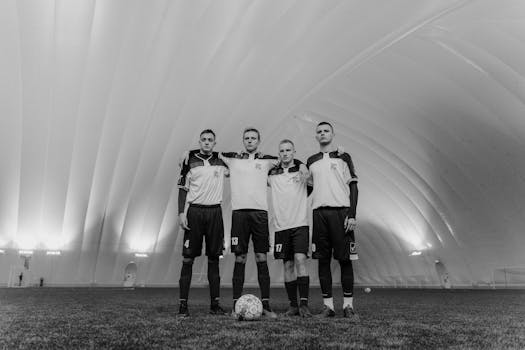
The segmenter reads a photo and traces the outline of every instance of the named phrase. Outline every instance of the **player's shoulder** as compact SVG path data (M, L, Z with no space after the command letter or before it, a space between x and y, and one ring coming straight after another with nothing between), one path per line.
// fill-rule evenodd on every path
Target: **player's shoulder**
M277 160L278 158L278 157L266 154L258 153L255 156L255 158L259 159L268 160Z
M351 162L352 160L352 159L349 153L345 152L334 151L329 153L329 157L331 158L340 159L346 162Z
M323 157L322 151L312 155L307 158L307 165L308 167L317 161L321 160Z

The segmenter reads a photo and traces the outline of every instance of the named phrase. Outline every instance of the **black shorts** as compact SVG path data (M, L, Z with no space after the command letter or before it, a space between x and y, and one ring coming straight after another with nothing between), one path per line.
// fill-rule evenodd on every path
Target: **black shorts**
M184 257L189 258L199 257L202 253L203 236L206 243L206 255L209 257L217 257L223 254L224 246L224 228L221 208L219 204L208 206L191 204L188 209L187 214L188 225L191 230L185 230L184 234L183 247L182 253Z
M309 229L307 225L275 232L274 253L274 259L282 259L286 261L294 259L294 253L300 253L307 254L309 246Z
M237 255L246 254L248 250L250 235L252 239L255 253L267 253L269 250L269 239L268 218L267 211L251 209L232 210L231 244L231 251Z
M348 212L348 208L344 207L321 207L313 210L313 224L312 247L312 257L315 259L329 259L333 256L335 259L343 261L348 260L357 260L358 257L354 231L346 233L344 227L344 221Z

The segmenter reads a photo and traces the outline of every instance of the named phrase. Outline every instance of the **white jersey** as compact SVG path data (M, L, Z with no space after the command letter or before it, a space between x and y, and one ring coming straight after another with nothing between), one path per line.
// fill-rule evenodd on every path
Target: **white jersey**
M300 181L299 167L303 163L298 160L294 160L293 166L289 168L284 168L281 166L277 166L270 170L268 180L271 190L271 197L273 212L275 231L280 231L303 226L308 226L307 212L308 213L306 184Z
M213 151L211 155L203 155L198 152L192 151L182 165L178 186L188 192L186 200L189 204L210 205L220 204L222 202L224 178L227 169L223 161L218 157L218 153Z
M269 170L275 165L277 158L270 156L243 152L242 154L230 153L223 153L230 172L231 199L232 203L232 210L247 209L268 210L267 195L267 182Z
M350 190L348 185L352 182L357 182L358 180L350 155L346 153L339 155L337 151L327 153L320 152L309 157L307 162L307 166L311 173L313 178L312 207L314 209L321 207L350 207Z

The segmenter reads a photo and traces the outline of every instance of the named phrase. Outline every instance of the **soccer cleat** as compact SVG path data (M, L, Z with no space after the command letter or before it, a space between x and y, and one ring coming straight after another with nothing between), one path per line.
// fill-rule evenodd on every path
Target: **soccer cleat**
M178 317L189 317L189 312L187 302L181 302L180 304L179 311Z
M350 319L353 322L359 322L360 320L359 316L353 309L350 305L348 305L344 308L343 313L343 317L346 318Z
M298 307L294 306L290 306L286 312L285 311L284 316L289 317L296 316L300 314L299 309Z
M312 317L312 314L310 310L307 305L300 305L299 308L299 315L304 318L308 318Z
M319 315L318 313L317 317L324 318L328 318L335 317L335 311L331 309L325 305L323 310Z
M227 313L220 305L216 304L210 306L210 310L209 313L213 315L218 315L222 316L227 315Z
M269 308L263 308L262 315L264 317L270 319L277 319L277 314L271 310L271 308L267 307Z

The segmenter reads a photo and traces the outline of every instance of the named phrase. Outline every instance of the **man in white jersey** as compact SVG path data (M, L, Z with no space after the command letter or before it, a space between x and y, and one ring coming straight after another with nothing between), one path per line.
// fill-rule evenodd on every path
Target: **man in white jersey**
M178 183L179 187L178 207L180 225L184 229L183 250L183 261L179 283L180 289L180 303L179 314L184 317L189 316L188 303L188 298L192 275L192 268L195 257L201 256L202 250L203 237L206 242L206 253L208 260L208 277L211 302L210 313L216 315L225 315L224 311L219 304L220 285L219 264L219 258L222 254L224 249L224 231L221 206L223 190L224 177L227 173L227 169L223 161L219 157L217 152L212 152L215 145L215 134L210 128L201 132L199 140L200 150L190 152L185 158L181 166L181 171Z
M320 146L320 152L308 158L307 165L312 176L313 184L312 200L313 216L313 227L312 248L313 258L319 260L318 270L321 289L323 295L324 309L320 316L325 317L335 317L332 293L332 276L330 267L332 256L339 261L341 269L341 281L344 299L343 304L344 316L354 321L360 320L353 308L353 293L354 279L352 261L358 259L354 231L356 227L356 210L358 194L357 183L357 177L351 157L348 153L339 153L333 150L332 142L334 135L332 124L326 122L322 122L317 125L316 132L316 138Z
M307 214L307 197L306 176L302 175L308 172L303 163L294 158L295 152L294 145L291 140L286 139L279 142L279 155L280 163L269 171L268 183L271 189L271 196L275 229L274 258L283 260L285 287L291 305L284 315L291 316L299 315L303 317L311 317L312 315L308 307L309 278L306 267L306 263L309 241L309 232ZM297 291L299 291L300 305L297 300ZM297 268L297 275L294 269Z
M276 318L277 316L271 309L269 304L270 284L270 279L267 261L267 253L269 249L269 240L267 192L268 171L278 162L276 157L262 155L257 151L260 141L260 132L254 128L246 128L243 133L243 143L246 151L241 153L222 153L223 159L230 171L230 177L232 208L231 250L236 256L232 280L233 290L233 308L232 313L235 317L235 303L242 294L245 275L245 267L249 241L251 236L253 244L263 307L263 315L269 318Z

